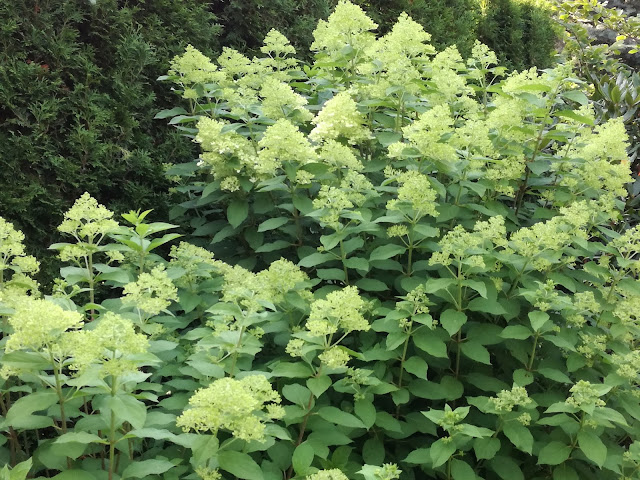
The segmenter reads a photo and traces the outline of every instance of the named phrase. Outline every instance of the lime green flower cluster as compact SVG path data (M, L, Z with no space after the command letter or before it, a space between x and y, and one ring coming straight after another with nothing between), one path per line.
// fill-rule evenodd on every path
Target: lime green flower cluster
M639 349L634 351L630 352L623 355L615 354L612 356L612 360L617 367L617 374L626 379L632 384L638 384L638 377L640 374L640 353Z
M268 58L261 59L262 62L275 70L275 73L286 71L296 67L298 60L289 56L295 55L296 51L285 36L275 29L271 29L264 38L264 44L259 50L268 56Z
M491 397L489 400L497 412L510 412L517 406L525 407L532 403L532 399L529 398L527 390L523 387L515 385L511 390L503 390L496 395L496 397Z
M89 370L95 370L101 379L108 376L118 377L127 373L136 372L139 366L132 355L147 353L148 341L144 334L136 333L132 322L112 312L106 312L97 320L95 328L72 332L66 335L64 345L72 358L71 369L83 374Z
M476 222L473 232L467 232L461 225L457 225L443 236L439 243L440 251L434 252L429 261L430 266L438 264L448 266L455 260L462 263L463 259L469 267L484 267L484 260L479 252L492 250L496 246L506 246L506 227L502 216L491 217L488 221Z
M228 177L235 177L239 175L251 176L255 174L253 168L255 164L256 153L250 141L235 132L223 132L224 122L206 117L201 117L197 124L198 132L194 140L202 145L203 152L200 156L201 164L210 168L215 180L222 180Z
M310 47L312 51L319 52L327 56L328 61L335 61L344 57L344 49L349 47L355 50L356 55L355 62L362 58L366 49L375 42L375 35L370 31L377 28L377 24L372 21L360 7L344 0L340 0L334 11L329 17L327 21L319 20L317 27L313 33L314 41Z
M376 480L395 480L399 478L402 472L396 464L387 463L382 465L382 467L377 468L373 471Z
M84 239L86 242L97 245L105 235L116 232L119 226L117 222L111 218L115 215L104 206L99 204L95 199L85 192L64 215L63 221L58 228L59 231L74 236L79 242Z
M389 210L394 210L403 211L403 206L409 206L412 211L410 216L413 221L419 220L425 215L429 215L435 217L438 215L436 208L438 204L435 201L437 194L432 187L429 177L414 170L400 172L395 172L394 179L399 185L397 192L397 198L388 201L386 207Z
M144 312L150 317L157 315L171 304L171 301L178 301L177 289L162 266L157 266L148 273L141 273L136 281L127 284L124 288L124 295L122 299L124 304L133 306L139 310Z
M588 411L592 411L594 407L602 407L606 405L606 402L600 398L603 393L602 389L595 385L592 385L589 381L581 380L570 388L571 396L564 401L568 405ZM608 391L610 387L606 387Z
M419 151L421 155L432 160L442 162L446 164L457 161L458 157L456 150L453 146L446 142L441 141L443 135L453 132L454 119L451 115L450 106L443 104L434 107L421 114L418 119L402 129L403 135L407 142L398 142L391 144L388 148L389 156L393 158L400 157L406 147L412 147Z
M345 169L348 171L352 171L359 172L363 170L364 166L354 153L353 149L334 140L326 140L323 144L318 154L319 160L335 169Z
M331 369L338 369L346 367L351 357L345 348L340 346L332 346L321 353L318 357L321 362Z
M200 466L195 469L195 473L203 480L222 480L222 477L218 469L211 469L207 467Z
M284 409L280 406L281 398L264 376L260 375L251 375L238 380L231 378L223 378L215 380L212 384L205 388L198 390L189 400L190 408L184 411L177 419L177 426L182 428L186 432L193 430L197 432L211 432L215 435L220 429L229 430L234 437L247 441L264 441L266 422L284 417Z
M172 245L169 255L171 259L169 263L169 267L176 267L185 272L179 278L175 280L176 285L184 287L192 286L197 279L209 278L216 269L218 262L213 257L213 253L201 247L196 246L187 242L180 242L180 245Z
M347 476L338 469L332 469L328 470L321 470L313 474L306 477L306 480L349 480Z
M196 84L215 83L220 81L224 78L224 74L218 71L217 66L211 62L209 58L204 55L191 45L187 45L185 53L179 56L175 56L170 65L169 75L181 77L179 82L186 86L192 86Z
M316 127L310 132L309 136L313 141L320 142L330 140L344 139L351 144L355 144L370 137L368 130L364 127L364 118L358 111L356 102L352 98L347 92L340 92L331 99L326 102L322 109L312 122Z
M24 234L14 228L13 224L0 217L0 286L4 291L0 293L0 301L7 303L11 303L11 298L25 294L30 291L33 292L38 292L38 283L29 276L39 272L39 262L32 256L26 255L23 243L24 238ZM10 279L5 276L7 269L13 272Z
M46 300L24 296L19 298L14 305L15 311L9 318L9 322L14 332L10 334L5 346L6 353L19 350L28 350L37 352L43 350L50 350L58 356L61 352L60 345L64 333L82 328L83 322L83 315L78 312L65 310L56 304Z
M309 121L313 118L313 114L303 107L308 103L306 98L296 92L286 83L277 80L271 77L265 79L259 94L262 100L261 107L264 115L274 120L278 120L284 118L293 117L296 121L305 122Z
M283 162L296 162L301 165L311 162L317 157L314 149L301 131L287 119L281 118L275 124L268 127L263 137L258 144L260 148L258 155L258 161L255 166L255 171L260 178L268 178L275 175L277 171L281 169Z
M322 185L317 197L313 201L313 207L319 210L323 210L319 220L334 230L339 230L342 226L340 219L344 210L352 209L357 206L361 206L365 203L367 196L373 192L373 186L365 176L353 171L349 171L341 181L339 187L330 186L326 184Z
M306 324L306 328L312 336L322 336L331 335L335 333L339 330L349 333L353 331L369 331L370 325L363 315L363 313L366 308L366 303L360 296L356 287L349 286L342 289L329 293L325 299L321 299L314 301L311 305L311 311Z

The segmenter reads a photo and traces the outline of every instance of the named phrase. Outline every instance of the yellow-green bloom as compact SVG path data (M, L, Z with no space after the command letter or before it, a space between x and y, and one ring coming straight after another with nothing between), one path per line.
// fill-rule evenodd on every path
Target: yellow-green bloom
M327 101L317 116L312 120L316 127L310 132L309 137L316 142L331 140L344 139L350 144L354 144L369 138L369 132L364 126L364 117L358 112L356 103L347 92L340 92L331 99Z
M296 162L301 165L311 162L316 158L316 154L313 148L302 132L287 119L282 118L273 125L267 128L263 137L259 143L258 161L255 167L256 172L261 176L268 178L274 176L278 170L280 170L283 162Z
M197 432L211 432L215 435L218 430L229 430L234 437L247 441L255 440L264 441L265 424L273 419L281 418L284 412L278 404L282 401L279 394L274 390L268 380L262 375L251 375L238 380L231 378L223 378L215 380L210 386L196 391L189 401L190 408L186 410L177 418L177 426L182 428L186 432L193 430Z
M321 470L312 475L307 476L305 480L349 480L347 476L338 469L332 469L328 470Z
M123 303L126 305L131 305L145 312L150 316L155 316L168 307L172 301L178 301L177 289L167 274L163 267L157 266L149 273L142 273L136 282L132 282L124 286L124 292Z
M571 396L566 400L566 404L579 408L591 409L594 407L601 407L606 405L606 402L600 398L602 394L600 390L596 385L592 385L589 381L581 380L570 388Z
M169 75L176 75L180 77L180 81L186 85L201 84L213 82L218 82L224 78L224 74L218 71L217 66L212 63L211 60L191 45L188 45L184 54L179 56L175 56L170 65Z
M317 336L322 336L334 333L340 328L346 333L353 331L368 331L370 328L368 321L364 318L363 313L366 308L366 303L360 296L356 287L352 286L348 286L341 290L337 290L328 294L326 299L321 299L314 301L311 305L311 311L306 326L312 335Z
M130 356L145 353L148 347L148 340L144 334L136 333L132 322L112 312L106 312L97 320L95 328L70 333L65 338L64 348L72 355L72 369L82 373L92 367L97 367L101 377L110 376L116 377L129 372L137 371L137 364Z
M83 315L78 312L64 310L56 304L42 299L36 299L24 296L19 299L14 305L15 313L9 317L9 322L13 330L6 343L5 350L7 352L22 350L38 351L58 345L64 332L81 328L83 324Z
M104 235L117 231L118 227L118 223L112 219L114 214L104 206L99 204L95 199L85 192L64 215L64 220L58 228L59 231L72 235L78 239L87 239L96 245Z
M313 119L313 114L303 107L308 103L304 97L297 93L286 83L267 77L265 80L259 93L262 98L261 108L264 115L274 120L295 116L296 120L305 122Z
M337 346L333 346L322 353L318 356L319 360L324 364L331 369L337 369L346 367L348 362L351 357L347 351L343 347Z
M521 406L525 407L532 403L525 388L514 385L511 390L503 390L497 394L497 396L489 399L489 400L497 411L502 412L511 412L515 406Z

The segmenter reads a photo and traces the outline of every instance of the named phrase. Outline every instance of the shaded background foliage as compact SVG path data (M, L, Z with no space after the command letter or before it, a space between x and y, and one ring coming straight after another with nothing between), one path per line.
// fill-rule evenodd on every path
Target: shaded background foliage
M1 0L0 5L0 144L0 181L5 187L0 192L1 213L16 224L34 241L28 248L44 259L42 250L53 240L52 234L63 213L80 194L87 190L119 212L132 208L154 208L160 216L166 210L168 185L163 174L163 163L191 157L193 148L176 133L153 123L154 113L170 102L170 93L156 83L156 78L167 70L170 59L190 43L211 55L219 49L216 19L201 0L137 2L101 0L94 5L85 0L64 2Z
M326 18L337 0L230 0L208 3L201 0L139 2L108 0L77 0L66 2L23 0L0 0L0 181L5 186L0 193L1 214L24 232L30 241L29 250L45 261L41 280L47 282L57 269L54 259L44 249L55 240L51 233L73 201L86 190L119 214L131 208L154 209L158 219L168 210L169 184L164 177L163 164L191 160L195 155L193 148L171 128L152 120L156 112L172 104L167 91L154 80L167 71L169 61L189 43L213 58L225 45L253 54L272 27L282 31L299 51L307 53L318 18ZM432 35L432 43L439 49L455 44L466 56L477 37L497 52L501 62L513 68L549 67L554 39L551 17L535 0L363 0L357 1L379 25L379 33L386 33L402 11L406 11Z

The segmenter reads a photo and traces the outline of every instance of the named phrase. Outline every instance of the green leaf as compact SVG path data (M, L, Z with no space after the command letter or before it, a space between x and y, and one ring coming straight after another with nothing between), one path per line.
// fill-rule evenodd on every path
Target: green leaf
M131 478L145 478L150 475L158 475L166 472L175 466L173 463L166 460L152 459L132 463L126 467L122 474L122 479Z
M403 365L404 369L408 372L414 375L419 378L426 378L428 367L427 362L422 358L418 356L412 356L405 361Z
M480 312L489 313L493 315L503 315L507 313L503 306L495 300L487 299L479 297L470 301L468 305L468 309L472 311L476 311Z
M391 132L381 132L374 135L378 141L382 146L386 147L393 143L398 142L402 137L401 133Z
M359 257L352 257L344 260L343 265L349 268L360 270L365 272L369 271L370 267L368 262L366 259Z
M372 252L369 258L369 261L384 260L402 254L406 251L406 247L398 245L392 244L388 244L376 248Z
M589 99L583 92L578 90L568 91L563 93L562 96L565 98L578 103L583 106L589 104Z
M507 339L512 339L523 340L529 338L532 334L530 329L522 325L514 325L512 326L508 326L501 332L500 337Z
M421 329L412 336L414 344L421 350L435 357L444 358L448 358L447 346L443 339L438 336L434 331L424 328Z
M571 453L571 447L559 441L552 441L541 449L538 455L538 464L559 465L568 459Z
M362 456L365 462L369 464L382 465L384 461L385 457L385 452L384 443L380 439L376 438L369 438L364 442L362 450Z
M184 108L180 107L175 107L171 109L166 109L162 110L155 115L153 119L164 119L169 117L173 117L179 115L187 115L188 113Z
M534 439L529 429L516 420L504 422L503 430L506 436L516 448L531 455L532 453L533 443Z
M288 223L289 219L285 217L278 217L276 218L272 218L265 221L261 223L258 227L258 232L262 232L276 229Z
M326 253L317 252L309 255L301 259L298 265L302 267L309 268L325 263L329 261L335 260L335 257L331 255Z
M460 329L467 321L467 316L462 312L451 309L449 309L441 314L440 318L440 322L442 326L449 334L451 336L455 335Z
M460 345L462 353L467 357L473 360L484 364L491 365L490 356L489 351L482 345L474 341L466 341Z
M540 368L536 371L547 378L555 381L559 383L571 384L573 383L571 379L561 371L557 369L549 368Z
M71 442L86 444L91 443L107 443L102 438L97 435L86 432L69 432L62 435L55 440L55 443L61 444Z
M375 408L371 401L365 399L361 399L354 402L354 411L356 415L360 418L367 429L369 429L375 424L376 418L377 413Z
M556 467L553 472L553 480L579 480L579 477L576 471L570 466L565 463Z
M452 459L451 464L451 473L454 480L475 480L477 478L473 469L469 464L464 461L456 459Z
M325 420L331 423L352 428L366 428L365 424L355 416L332 406L328 406L318 409L318 415Z
M499 438L476 438L473 443L473 446L476 457L479 460L486 459L488 460L493 458L500 449L501 445Z
M539 311L533 311L528 314L530 321L532 327L535 332L539 332L547 321L549 321L550 317L547 313Z
M285 385L282 389L282 395L289 401L306 409L309 402L312 394L310 390L303 386L299 384L293 383L295 384Z
M71 470L67 470L60 473L51 478L53 480L96 480L96 477L92 474L90 472L73 469ZM14 480L12 476L9 480Z
M432 461L430 451L431 453L431 448L420 448L411 452L404 460L404 461L408 463L419 464L426 464Z
M314 449L309 443L305 442L296 447L293 454L292 459L292 463L296 474L301 475L305 475L308 471L313 461L315 456Z
M432 468L436 468L442 465L448 461L451 456L455 453L456 449L455 442L451 441L445 442L445 439L441 438L432 444L430 448L430 455L432 462Z
M39 411L46 410L51 406L56 404L58 400L56 392L43 391L27 394L15 401L7 413L5 420L2 424L5 427L10 426L17 429L27 429L44 428L53 424L52 420L48 417L34 416L33 413Z
M272 371L273 375L277 377L294 378L307 378L312 376L313 372L310 367L305 364L301 362L295 363L281 362L273 367Z
M332 382L331 378L326 375L321 376L309 378L306 383L308 388L313 394L317 399L331 386Z
M228 472L241 479L250 480L264 480L264 476L260 467L248 454L234 451L219 451L217 455L219 464L221 469Z
M248 201L245 199L233 199L227 209L227 218L230 225L234 228L236 228L247 218L249 209Z
M365 291L376 292L388 291L389 287L385 283L381 281L376 279L366 278L362 278L355 282L355 286L356 286L360 289Z
M578 445L587 458L588 458L601 468L604 464L607 458L607 448L600 438L596 434L591 431L586 431L583 429L578 434Z
M499 477L503 480L525 480L525 478L520 467L512 458L503 456L495 456L490 462L490 466Z
M592 126L594 125L594 120L587 116L578 114L574 111L570 110L561 110L554 113L558 117L568 118L577 122Z
M9 473L8 480L25 480L27 477L32 466L32 458L27 459L27 460L20 463L14 466ZM0 472L1 476L3 472Z

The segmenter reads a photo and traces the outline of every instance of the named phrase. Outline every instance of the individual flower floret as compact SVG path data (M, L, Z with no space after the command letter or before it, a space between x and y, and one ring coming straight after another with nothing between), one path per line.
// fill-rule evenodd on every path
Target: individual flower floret
M306 480L349 480L347 476L338 469L332 469L328 470L321 470L313 474L306 477Z
M315 336L322 336L334 333L340 328L347 333L353 331L367 331L371 328L368 322L362 314L366 307L366 303L359 295L356 287L352 286L346 288L329 293L326 298L314 301L311 305L311 312L307 321L306 328Z
M65 337L65 347L71 354L73 361L70 368L82 373L93 367L97 368L101 377L111 376L116 377L126 373L137 371L137 364L130 356L147 352L148 346L147 337L143 334L136 333L132 322L112 312L107 312L96 321L97 325L91 330L85 330L74 332Z
M114 232L118 229L118 223L112 219L114 214L105 207L99 204L95 199L85 192L64 215L64 220L58 228L59 231L72 235L78 239L87 239L91 242L97 244L104 235Z
M312 121L317 126L310 132L309 137L316 142L331 140L343 139L347 140L350 144L354 144L369 138L369 133L364 126L364 117L358 112L356 103L347 92L340 92L331 99L327 101L320 112Z
M260 375L251 375L238 380L231 378L224 378L216 380L208 387L196 391L189 401L190 408L186 410L177 418L177 426L182 428L186 432L193 430L197 432L211 432L215 435L220 429L229 430L234 437L247 441L255 440L260 441L264 440L265 423L273 419L281 418L284 412L280 406L281 398L264 376Z
M178 301L177 289L173 284L163 267L157 266L149 273L142 273L136 282L132 282L124 286L124 292L123 303L126 305L133 305L138 309L145 312L150 316L155 316L168 307L172 301Z
M15 313L9 317L9 322L14 332L10 334L5 346L5 351L27 350L38 351L58 345L64 332L81 328L83 323L83 315L79 312L63 310L60 306L46 300L23 297L14 304Z
M498 412L511 412L515 406L521 406L525 407L533 401L529 397L527 392L524 387L514 385L511 390L503 390L496 395L498 396L488 399L490 401Z

